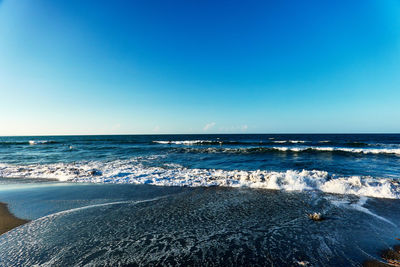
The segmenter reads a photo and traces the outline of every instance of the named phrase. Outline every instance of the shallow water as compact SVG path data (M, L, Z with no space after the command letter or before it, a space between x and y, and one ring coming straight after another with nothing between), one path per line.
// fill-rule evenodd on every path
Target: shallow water
M182 265L296 265L300 262L307 262L311 265L327 266L348 265L358 266L365 260L378 257L381 250L398 243L394 238L399 236L400 206L399 200L361 198L354 196L336 195L314 192L288 192L272 190L221 188L193 188L159 187L143 185L59 185L52 183L42 183L36 187L14 185L14 189L3 190L5 185L0 185L0 201L8 200L12 211L33 221L0 237L0 265L15 266L40 264L46 266L137 265L161 264ZM327 219L320 222L311 221L306 214L320 211Z

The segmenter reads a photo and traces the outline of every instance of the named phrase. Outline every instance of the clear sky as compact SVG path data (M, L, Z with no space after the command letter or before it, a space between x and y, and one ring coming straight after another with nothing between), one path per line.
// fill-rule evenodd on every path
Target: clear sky
M114 1L66 0L0 0L0 135L159 133L235 133L352 132L400 132L400 0L270 1L158 0Z

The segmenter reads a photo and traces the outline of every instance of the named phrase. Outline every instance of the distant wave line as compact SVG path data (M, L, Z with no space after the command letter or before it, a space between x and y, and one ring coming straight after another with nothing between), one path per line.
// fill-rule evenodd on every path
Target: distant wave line
M221 148L216 147L200 148L176 148L176 152L197 153L231 153L240 154L263 153L319 153L317 152L326 153L344 153L363 154L400 155L400 148L357 148L335 147L311 146L299 146L295 147L279 146L250 146L252 147L228 148L227 147Z

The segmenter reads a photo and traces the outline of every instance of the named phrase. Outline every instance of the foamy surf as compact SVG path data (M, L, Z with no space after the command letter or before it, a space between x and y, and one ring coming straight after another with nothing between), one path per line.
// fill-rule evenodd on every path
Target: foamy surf
M141 200L131 201L120 201L104 203L89 205L71 209L65 210L47 215L36 220L37 221L47 220L62 215L79 211L94 208L103 207L108 206L125 204L136 205L142 203L151 202L159 200L168 197L168 195L166 196L156 197L154 198Z
M295 144L300 143L305 143L309 141L299 140L280 140L278 141L273 141L273 143L291 143Z
M356 148L334 147L316 147L309 146L305 147L273 147L272 149L280 151L302 152L303 151L313 151L334 152L344 152L351 153L372 154L391 154L400 155L400 149L398 148Z
M160 140L156 140L151 142L161 144L187 145L206 144L212 145L215 144L233 145L237 144L246 145L265 143L266 142L260 141L256 142L254 141L250 142L240 141L231 141L211 140L190 140L174 141L168 140L170 141ZM299 140L279 140L277 141L270 141L273 143L283 143L281 144L287 143L292 144L305 143L309 141Z
M208 144L223 143L219 141L207 140L184 140L182 141L153 141L153 143L164 144L168 144L183 145L187 145L204 144Z
M324 153L328 152L333 153L364 154L375 155L379 155L400 156L400 148L355 148L335 147L313 146L297 146L293 147L285 146L275 146L271 147L265 146L253 146L249 147L242 147L238 148L228 147L214 147L198 148L190 147L182 148L184 152L201 153L227 153L236 154L269 153L274 152L303 153L301 152L308 153L320 153L318 152Z
M43 144L52 143L55 141L43 140L30 140L28 141L29 145L34 145Z
M400 155L400 148L355 148L333 147L311 146L306 146L290 147L284 146L280 147L276 146L274 147L254 147L242 148L236 149L236 148L210 149L206 150L209 152L215 151L216 152L229 152L240 153L263 152L275 151L288 152L297 152L295 153L302 152L341 152L363 154L387 154Z
M23 165L0 164L0 177L11 178L42 178L57 179L61 181L97 183L116 183L149 184L160 186L171 186L206 187L213 186L258 188L291 191L319 191L337 194L348 194L380 198L400 199L400 186L397 181L386 178L375 178L367 176L339 176L318 170L289 170L281 172L263 170L247 171L243 170L197 169L184 168L177 165L158 167L145 167L138 158L129 160L119 160L107 162L94 161L88 162L45 164Z

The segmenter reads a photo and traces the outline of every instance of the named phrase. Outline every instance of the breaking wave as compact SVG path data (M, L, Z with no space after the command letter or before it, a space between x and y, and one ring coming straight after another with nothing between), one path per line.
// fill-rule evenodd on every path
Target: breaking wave
M177 149L178 152L195 153L226 153L243 154L258 153L285 152L298 153L302 152L315 153L321 152L340 153L370 154L393 155L400 155L400 148L353 148L337 147L309 146L289 147L285 146L267 147L266 146L262 147L260 146L256 147L249 147L231 148L228 147L224 148L215 147L201 148L187 148Z
M164 144L186 145L223 145L255 145L264 144L283 143L281 144L287 143L292 144L305 143L310 141L298 140L293 140L271 141L263 141L261 140L257 142L258 141L238 141L230 140L232 141L224 140L185 140L181 141L153 141L153 143Z
M273 143L294 143L292 144L301 143L305 143L309 141L299 140L283 140L281 141L273 141Z
M311 144L307 145L305 144L312 141L298 140L291 140L261 141L258 142L254 141L234 141L212 140L193 140L171 141L160 140L158 141L152 141L152 143L167 145L200 146L205 144L205 148L182 150L188 152L211 153L252 153L283 152L333 152L367 154L389 154L400 155L400 145L394 144L370 144L359 142L336 143L328 140L326 141L319 141L318 143L323 143L324 145Z
M400 148L355 148L335 147L274 147L271 149L282 151L300 152L303 151L314 151L335 152L345 152L352 153L373 154L395 154L400 155Z
M371 197L400 199L400 186L398 181L385 178L375 178L367 176L360 176L340 177L325 171L313 170L289 170L282 172L259 170L254 171L209 169L189 169L178 165L158 167L145 167L138 158L129 160L119 160L107 162L94 161L88 162L22 165L0 164L0 177L11 178L44 178L57 179L61 181L101 183L117 183L150 184L160 186L182 186L195 187L202 186L206 187L213 186L259 188L290 191L306 191L313 190L338 194L348 194Z
M288 143L295 144L308 142L310 141L298 140L293 140L271 141L247 141L249 142L244 141L240 141L214 140L192 140L174 141L168 140L170 141L164 141L159 140L157 141L153 141L153 143L161 144L165 144L186 145L223 145L221 144L228 145L255 145L264 144L283 143L281 144Z
M55 141L43 140L30 140L28 141L29 145L47 144L50 143L56 143Z
M164 144L170 144L183 145L187 145L204 144L219 144L223 142L221 141L203 140L185 140L183 141L153 141L153 143Z
M271 142L255 141L247 141L249 142L243 141L232 141L212 140L184 140L182 141L152 141L152 143L174 145L184 145L188 146L195 145L254 145L267 144Z
M47 144L52 144L59 143L59 142L51 140L30 140L28 141L0 141L0 145L28 145Z

